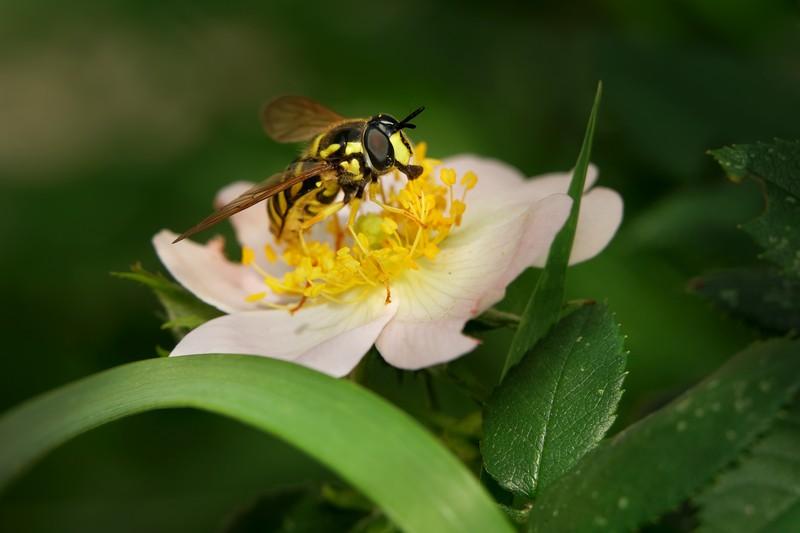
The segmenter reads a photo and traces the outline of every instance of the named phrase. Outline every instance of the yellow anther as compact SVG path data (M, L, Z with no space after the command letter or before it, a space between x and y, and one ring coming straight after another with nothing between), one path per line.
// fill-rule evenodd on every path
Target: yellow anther
M276 253L270 244L265 244L264 247L264 254L267 259L270 263L274 263L276 262L278 258Z
M422 166L424 172L415 180L408 180L395 171L395 180L386 175L380 183L370 184L369 199L379 211L359 214L354 207L346 224L332 217L331 223L315 226L315 233L325 231L330 237L321 241L311 238L311 232L300 242L288 242L279 254L269 245L264 245L264 255L270 263L280 259L289 268L279 279L261 269L252 250L244 247L241 260L263 275L267 291L249 296L248 301L259 301L259 305L294 311L314 304L320 297L330 302L353 303L361 300L374 290L384 289L387 303L392 299L392 281L406 270L420 269L419 259L436 261L447 235L460 223L466 208L464 199L467 191L475 186L478 176L469 171L459 179L454 169L435 170L441 163L426 156L426 146L421 142L414 150L414 164ZM358 142L340 146L331 145L322 151L329 155L336 150L355 155ZM361 172L356 159L347 158L340 167L349 172ZM294 299L294 303L274 303L264 298L268 293ZM456 183L460 184L460 200L456 199Z
M388 235L393 235L399 226L393 219L384 216L381 226L381 230Z
M260 293L255 293L247 296L245 299L248 303L253 303L258 301L262 299L266 296L267 292L258 292Z
M411 204L415 198L407 188L401 190L398 194L398 199L404 208L408 209Z
M362 248L369 248L369 239L368 237L365 233L361 232L357 235L358 242ZM364 250L365 252L366 254L366 250Z
M414 148L414 157L415 161L424 161L426 158L427 147L427 143L423 141L417 144Z
M440 178L443 183L448 186L454 185L456 181L456 173L453 169L447 168L443 168L440 173Z
M423 255L427 257L432 260L436 258L440 250L434 243L429 242L422 250Z
M467 171L460 181L460 184L465 186L466 190L470 190L475 187L478 181L478 177L475 173L471 171Z
M456 226L460 225L461 219L466 209L466 205L461 201L456 199L452 203L450 207L450 214L454 219Z
M241 263L246 266L253 264L255 261L255 254L253 250L246 246L242 246L242 256Z

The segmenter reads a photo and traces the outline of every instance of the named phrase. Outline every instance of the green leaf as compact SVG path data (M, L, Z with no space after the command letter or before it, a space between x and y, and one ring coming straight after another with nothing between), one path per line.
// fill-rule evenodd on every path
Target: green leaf
M752 235L758 244L764 248L764 257L781 267L787 275L800 279L800 142L792 142L777 140L771 144L742 145L724 148L710 152L734 179L740 179L747 176L757 177L763 179L766 204L765 212L754 220L743 225L743 229Z
M623 351L623 339L611 313L602 304L591 304L578 309L561 321L508 375L495 391L484 412L484 438L481 444L486 470L505 488L517 494L530 498L573 467L582 456L597 444L614 421L616 407L622 393L621 387L625 371L626 355Z
M129 415L162 408L193 407L228 416L284 439L326 465L379 506L396 525L406 531L511 531L509 524L475 477L426 430L400 410L352 382L335 379L291 363L261 357L229 355L199 355L186 357L146 360L111 369L50 392L18 406L0 417L0 487L4 486L43 455L69 439L95 427Z
M668 405L626 429L585 456L574 469L540 493L530 516L529 527L536 531L585 531L602 528L612 531L632 530L671 510L735 458L737 454L763 432L798 388L800 380L800 341L777 340L750 347L733 358L714 374Z
M599 83L584 139L567 193L573 200L570 216L555 238L550 248L546 264L544 269L522 315L505 361L502 376L504 377L512 366L516 365L537 342L544 337L553 325L557 322L560 315L565 296L566 272L576 229L587 169L590 161L596 118L602 91L602 83Z
M759 177L783 189L796 197L800 197L800 141L787 141L776 138L773 143L760 143L752 145L736 145L710 151L712 155L729 175L737 180L747 177Z
M783 277L774 269L759 268L722 271L711 273L691 281L688 286L689 290L707 298L734 315L739 316L765 329L784 333L794 329L800 329L800 283Z
M779 420L765 437L753 447L737 468L722 475L712 488L695 500L700 507L701 531L713 532L744 531L800 531L800 402L795 402L794 406Z
M161 275L148 272L138 264L132 267L130 272L114 273L115 276L136 281L152 289L165 310L168 320L163 327L172 329L176 336L181 337L190 330L212 319L222 315L222 312L200 300L186 289L180 285L170 281Z

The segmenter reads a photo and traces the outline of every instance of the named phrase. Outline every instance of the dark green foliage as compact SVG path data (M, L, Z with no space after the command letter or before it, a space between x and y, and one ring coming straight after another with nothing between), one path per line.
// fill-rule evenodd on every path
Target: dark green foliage
M530 499L574 466L577 461L601 439L614 420L617 404L622 394L621 387L625 371L626 355L623 350L623 339L612 315L604 305L590 304L575 311L564 319L513 369L495 391L486 407L484 417L484 438L481 445L486 469L505 488Z
M721 476L710 489L699 496L696 501L700 508L701 532L757 531L800 531L800 402L795 402L794 406L777 421L766 436L742 456L737 467Z
M585 456L576 467L539 495L530 515L530 528L536 531L585 531L602 528L612 531L632 530L673 509L730 462L757 437L766 430L781 408L792 396L800 383L800 343L781 340L756 345L740 353L714 374L668 405L641 421L629 427Z
M763 214L754 220L743 225L743 229L749 233L764 249L763 257L780 266L785 274L796 279L800 279L800 143L777 140L770 144L741 145L719 149L711 152L729 175L736 180L750 176L762 179L766 204Z
M705 297L734 315L741 317L759 327L772 332L783 333L800 328L800 283L782 276L774 269L766 268L719 271L707 274L690 282L689 290Z

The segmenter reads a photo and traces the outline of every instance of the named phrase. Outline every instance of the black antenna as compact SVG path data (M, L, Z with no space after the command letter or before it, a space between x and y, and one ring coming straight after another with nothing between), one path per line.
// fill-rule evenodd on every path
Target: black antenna
M409 115L400 122L397 127L398 131L402 129L415 129L416 126L414 124L410 124L411 119L412 120L426 109L422 106L416 110Z

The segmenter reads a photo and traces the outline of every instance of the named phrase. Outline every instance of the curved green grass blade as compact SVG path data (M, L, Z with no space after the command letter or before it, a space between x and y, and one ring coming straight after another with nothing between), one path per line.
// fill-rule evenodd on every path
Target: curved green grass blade
M113 420L154 409L192 407L225 415L280 437L331 468L377 504L397 526L406 531L513 531L476 478L425 430L404 413L360 387L290 363L251 356L217 355L196 356L147 360L118 367L65 386L20 405L0 417L0 488L4 487L38 459L72 437Z

